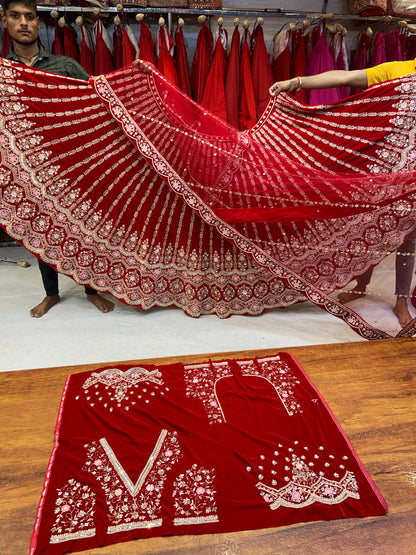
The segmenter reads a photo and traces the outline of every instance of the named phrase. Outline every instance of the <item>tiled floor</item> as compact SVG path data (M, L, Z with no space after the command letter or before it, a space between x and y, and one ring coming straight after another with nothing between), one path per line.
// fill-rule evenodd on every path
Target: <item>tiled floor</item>
M115 301L115 311L104 315L86 301L83 288L64 276L60 276L60 289L62 302L52 308L42 319L30 318L29 309L37 304L44 296L36 259L21 246L2 246L0 250L0 256L14 261L27 260L32 266L25 268L5 262L0 262L0 371L36 368L97 362L108 362L143 358L267 348L285 349L290 346L358 341L362 339L344 323L311 304L305 303L283 310L271 311L257 317L235 316L222 320L215 316L205 316L195 319L185 315L180 309L154 309L146 313Z

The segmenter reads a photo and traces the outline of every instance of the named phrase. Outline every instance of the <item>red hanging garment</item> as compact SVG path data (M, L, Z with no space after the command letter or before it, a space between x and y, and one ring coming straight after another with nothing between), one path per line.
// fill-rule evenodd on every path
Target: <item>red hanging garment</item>
M172 38L164 26L159 25L159 27L156 46L158 58L157 66L159 70L168 80L178 86L178 78L174 60L172 55L174 43Z
M213 61L208 75L203 97L201 103L201 105L208 109L212 113L223 120L227 122L227 113L225 93L226 61L226 50L224 46L224 42L226 43L221 36L221 28L216 44Z
M184 38L182 26L178 26L175 33L175 42L176 46L175 51L175 61L178 78L178 85L182 91L186 93L189 96L191 96L190 74L190 70Z
M94 25L95 45L94 75L101 75L113 71L113 55L111 47L111 43L109 39L108 34L100 19L98 17Z
M63 28L64 46L64 50L65 56L70 57L75 60L79 63L80 59L79 51L77 41L77 36L75 31L70 25L65 25Z
M122 40L123 60L123 66L128 65L135 60L138 59L139 50L139 46L136 38L132 29L129 25L124 25L123 30Z
M356 50L351 56L351 69L353 70L364 69L369 67L369 54L371 42L371 36L367 32L363 32L358 41L358 45ZM355 94L360 93L361 89L351 87L351 94Z
M243 133L212 115L190 99L149 64L139 61L108 75L91 78L87 83L1 59L0 150L0 226L37 256L77 282L111 294L126 303L148 309L154 306L177 306L195 317L201 314L255 314L308 300L342 320L366 339L413 335L416 331L416 314L402 327L392 309L395 297L395 250L407 258L406 270L414 260L414 246L401 246L414 235L416 207L415 107L416 74L372 86L354 97L324 107L301 105L287 93L275 98L257 125ZM352 302L338 297L370 268L375 268L366 296Z
M291 72L290 77L302 76L306 74L306 55L305 46L304 33L303 29L299 29L291 32L291 36L292 40L292 55ZM301 89L296 91L294 95L299 101L306 103L307 101L307 95L305 89Z
M231 41L231 47L227 62L225 90L227 113L227 121L239 130L239 118L240 96L240 33L237 24L234 29Z
M204 22L202 25L198 35L196 47L193 58L191 68L191 83L192 97L197 103L201 103L207 79L212 62L213 44L213 38L210 30Z
M123 32L120 25L120 21L114 24L113 35L113 63L114 69L120 69L123 65Z
M81 22L80 26L81 34L80 60L80 65L86 70L89 75L92 75L94 71L94 50L92 37L90 32L88 28Z
M257 114L251 70L250 49L249 51L250 37L249 30L245 28L242 43L242 51L240 65L240 113L239 118L240 122L239 126L241 130L249 129L254 126L257 120Z
M257 25L252 35L252 39L254 43L252 58L251 68L256 106L257 118L260 118L266 108L270 98L269 89L274 82L270 58L265 45L263 29L262 25Z
M55 55L65 55L64 48L64 42L63 31L61 27L58 22L58 18L54 18L54 26L55 30L54 39L52 43L51 49L51 53Z
M274 82L286 80L291 78L292 66L292 58L289 39L290 37L290 31L282 31L284 32L277 34L274 40L275 45L274 50L274 57L272 67L273 78ZM283 48L279 48L281 42ZM278 43L276 46L276 40Z
M152 63L155 67L157 62L156 59L155 49L155 45L152 38L151 32L147 24L142 20L140 22L139 52L139 58L144 61Z

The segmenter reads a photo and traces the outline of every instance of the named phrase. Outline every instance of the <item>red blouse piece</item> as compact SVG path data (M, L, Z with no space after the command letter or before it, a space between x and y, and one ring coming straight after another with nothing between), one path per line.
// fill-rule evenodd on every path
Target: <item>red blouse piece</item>
M297 522L383 515L387 507L327 404L291 355L280 353L272 356L237 360L209 361L190 365L176 364L157 366L112 366L68 377L63 394L55 434L55 444L48 468L31 544L30 555L58 555L135 539L167 535L228 532L290 525Z

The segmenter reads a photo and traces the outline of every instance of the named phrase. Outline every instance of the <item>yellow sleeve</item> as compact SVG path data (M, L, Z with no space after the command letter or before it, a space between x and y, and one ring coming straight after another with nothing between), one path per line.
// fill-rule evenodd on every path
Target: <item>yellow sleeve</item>
M411 74L416 72L416 59L413 60L405 61L396 61L384 63L365 70L367 74L368 86L385 81Z

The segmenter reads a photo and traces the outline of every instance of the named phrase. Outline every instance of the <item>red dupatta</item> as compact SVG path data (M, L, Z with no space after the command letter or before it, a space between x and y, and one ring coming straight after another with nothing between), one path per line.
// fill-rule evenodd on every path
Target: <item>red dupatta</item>
M9 233L38 256L77 281L111 293L124 302L146 308L153 306L181 306L188 314L257 314L267 309L287 306L307 299L343 320L366 339L413 334L415 319L402 331L394 318L381 326L369 313L340 302L335 295L361 273L387 259L413 229L416 193L413 151L416 111L413 101L416 79L412 76L375 86L355 97L327 106L306 106L284 94L269 104L264 116L251 132L240 132L201 108L168 81L151 65L138 61L109 75L92 78L88 84L3 60L0 66L2 86L1 123L1 184L0 221ZM384 269L383 284L389 290L373 298L384 307L394 289L388 269Z

